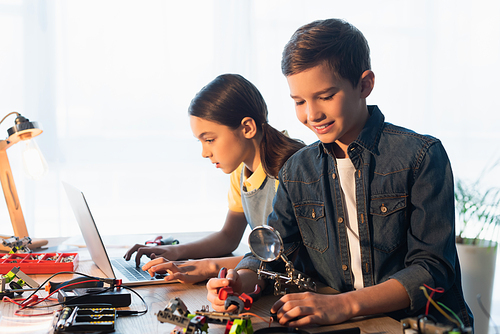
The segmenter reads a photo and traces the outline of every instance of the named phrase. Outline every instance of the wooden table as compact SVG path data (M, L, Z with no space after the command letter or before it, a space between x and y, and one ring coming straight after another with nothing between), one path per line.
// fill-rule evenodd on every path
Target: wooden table
M142 296L148 305L149 312L142 316L134 316L118 318L116 322L116 333L170 333L175 326L171 324L159 322L156 316L157 312L164 309L171 298L180 297L192 313L210 305L206 298L207 291L204 283L189 285L178 283L170 283L161 285L137 287L133 289ZM0 305L0 333L51 333L52 316L26 317L20 317L13 315L18 306L3 301ZM362 333L402 333L400 322L385 316L356 319L339 325L305 328L312 333L324 332L329 330L359 327ZM136 242L142 242L154 236L150 235L131 242L131 236L121 236L112 238L102 237L105 243L110 256L120 256L124 254L128 246ZM103 273L99 270L91 260L85 248L79 248L80 260L77 271L97 276L103 277ZM278 298L277 296L269 295L260 298L253 306L251 312L268 319L271 306ZM199 238L204 233L173 234L182 243ZM137 310L142 310L144 306L138 297L132 294L132 304L126 309ZM269 326L266 322L256 317L251 319L254 330ZM208 333L224 333L225 327L221 325L210 324ZM52 280L61 282L78 276L65 274L58 276ZM29 275L37 282L41 283L51 275ZM53 245L61 243L61 239L49 239L49 251L54 251ZM51 312L53 308L46 308L28 311L32 313ZM239 255L247 251L247 246L241 245L235 253ZM68 252L68 244L62 250ZM45 291L39 294L45 296ZM275 323L271 326L281 326ZM23 294L27 297L28 293Z

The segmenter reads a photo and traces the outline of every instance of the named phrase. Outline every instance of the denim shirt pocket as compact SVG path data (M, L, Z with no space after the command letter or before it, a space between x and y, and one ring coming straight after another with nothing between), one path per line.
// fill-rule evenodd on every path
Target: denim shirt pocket
M407 194L388 194L386 195L379 195L372 197L370 204L370 212L373 224L373 242L374 248L385 253L390 253L397 249L406 239L406 235L407 225L406 218Z
M328 249L328 233L326 225L325 207L323 202L309 202L296 203L294 206L295 214L298 224L304 245L309 248L318 251L322 253Z

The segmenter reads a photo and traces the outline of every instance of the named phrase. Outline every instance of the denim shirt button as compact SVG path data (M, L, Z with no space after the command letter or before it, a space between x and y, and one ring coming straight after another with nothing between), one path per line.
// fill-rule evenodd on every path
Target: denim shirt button
M386 213L388 209L387 208L383 203L380 208L380 209L382 213Z
M334 179L336 179L336 175L334 172L332 175L333 180Z
M342 265L342 270L346 271L348 269L347 265L343 264L345 265Z
M343 218L341 217L338 218L338 223L342 223L343 222Z

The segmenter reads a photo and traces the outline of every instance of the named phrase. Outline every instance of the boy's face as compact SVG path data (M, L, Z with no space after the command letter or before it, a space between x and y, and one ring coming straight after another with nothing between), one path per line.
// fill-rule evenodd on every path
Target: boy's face
M319 65L305 71L287 77L291 96L295 103L296 114L299 120L314 132L322 143L331 143L335 142L342 148L346 149L349 144L356 139L363 127L368 117L368 112L365 99L369 94L373 85L373 72L365 71L357 87L353 88L351 82L345 79L338 79L333 76L330 69L325 65ZM364 77L368 73L371 77L371 88L367 86Z

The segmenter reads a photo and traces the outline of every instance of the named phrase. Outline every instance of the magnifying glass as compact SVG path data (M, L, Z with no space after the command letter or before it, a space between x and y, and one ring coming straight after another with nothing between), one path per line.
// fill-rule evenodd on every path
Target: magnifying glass
M248 243L250 249L255 256L260 260L266 262L270 262L274 261L280 257L283 252L283 243L279 232L270 226L265 225L263 226L259 226L253 229L249 236Z
M248 240L249 247L252 252L261 262L260 266L257 271L259 279L262 277L274 280L274 295L286 294L289 289L284 286L294 285L300 290L305 290L316 291L316 285L311 279L302 273L294 269L292 262L288 260L284 252L283 242L279 232L271 226L265 225L254 228L250 234ZM284 274L264 269L264 262L272 262L280 258L284 261L286 273Z

